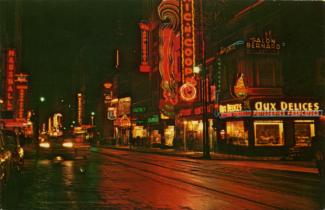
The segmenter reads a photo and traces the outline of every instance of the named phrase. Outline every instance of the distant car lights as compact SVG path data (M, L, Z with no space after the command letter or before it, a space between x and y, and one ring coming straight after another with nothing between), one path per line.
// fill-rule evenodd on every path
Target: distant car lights
M71 142L65 142L61 145L64 147L69 148L71 148L75 145Z
M46 142L41 142L39 145L40 147L45 148L50 148L50 143Z

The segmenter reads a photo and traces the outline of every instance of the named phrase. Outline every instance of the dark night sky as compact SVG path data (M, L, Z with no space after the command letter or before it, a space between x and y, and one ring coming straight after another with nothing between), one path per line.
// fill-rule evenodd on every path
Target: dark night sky
M41 95L47 97L46 105L49 109L57 103L63 97L68 104L72 99L73 93L81 88L83 80L86 90L88 111L95 109L96 103L100 95L100 85L105 79L109 79L113 69L113 52L115 48L136 48L137 43L137 39L135 35L138 31L138 23L140 19L140 1L132 0L38 0L27 0L23 2L22 55L22 69L31 75L31 104L35 106L35 101Z

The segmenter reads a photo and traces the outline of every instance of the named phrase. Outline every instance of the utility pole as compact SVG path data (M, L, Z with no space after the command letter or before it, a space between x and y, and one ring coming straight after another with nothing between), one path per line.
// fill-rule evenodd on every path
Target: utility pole
M202 84L202 95L203 115L203 158L206 159L210 159L210 143L208 137L208 119L207 102L208 98L207 93L207 85L208 87L207 80L206 55L204 54L206 53L205 46L204 28L203 13L203 7L202 0L200 0L200 31L201 43L202 63L202 80L201 78Z

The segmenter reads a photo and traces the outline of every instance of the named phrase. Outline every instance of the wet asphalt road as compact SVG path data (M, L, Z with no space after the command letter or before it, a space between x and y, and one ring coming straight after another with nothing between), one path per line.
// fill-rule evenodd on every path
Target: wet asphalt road
M93 150L89 159L65 160L30 159L25 161L25 168L20 178L14 183L11 191L7 194L3 205L3 209L44 209L48 210L65 209L196 209L291 209L316 210L320 209L320 181L318 175L311 173L304 173L265 169L254 167L255 162L232 161L200 160L123 151L108 149Z

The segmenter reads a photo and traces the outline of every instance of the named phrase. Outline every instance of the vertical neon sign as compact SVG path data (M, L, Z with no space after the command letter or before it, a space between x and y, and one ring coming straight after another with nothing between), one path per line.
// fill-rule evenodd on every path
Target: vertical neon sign
M183 84L180 89L180 93L182 100L189 102L195 100L197 93L196 86L197 84L193 74L193 68L195 65L195 38L194 31L195 27L194 18L194 0L181 0L181 29L182 59L182 82Z
M160 18L163 22L159 25L159 71L161 75L161 80L162 96L159 107L161 112L165 115L169 117L174 117L174 106L178 103L179 99L178 92L178 83L180 80L180 72L178 64L179 55L180 47L180 38L179 34L180 28L180 23L179 0L162 0L158 8L158 14Z
M27 74L25 74L19 73L21 74L16 74L16 88L18 92L18 96L17 105L18 105L17 110L17 118L19 119L23 119L24 117L25 98L26 90L28 89L27 82Z
M14 76L16 68L16 52L14 49L10 49L7 51L6 58L6 88L5 86L6 93L5 104L5 108L7 111L11 111L15 108L13 107L14 95Z
M142 72L147 73L151 71L151 67L149 64L149 34L150 26L148 23L142 22L139 25L139 27L141 31L141 59L140 72Z
M78 114L77 118L79 126L80 125L82 125L82 121L83 115L82 117L83 109L83 97L82 93L78 93L78 99L77 97L78 101L77 100L78 104L78 109L77 114Z

